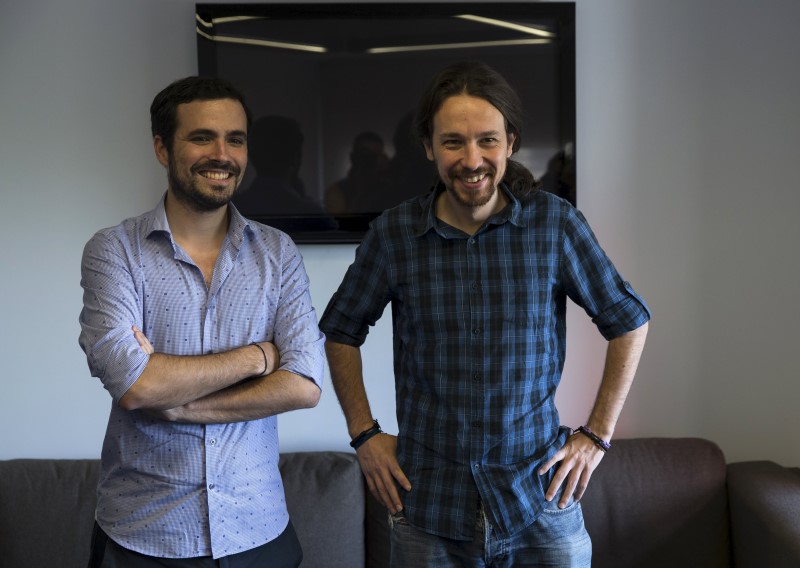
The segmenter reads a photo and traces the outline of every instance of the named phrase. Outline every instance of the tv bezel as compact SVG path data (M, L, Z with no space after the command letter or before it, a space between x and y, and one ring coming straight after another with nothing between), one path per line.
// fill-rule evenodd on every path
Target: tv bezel
M572 159L575 160L575 140L576 136L575 115L575 2L533 2L519 3L509 2L491 3L487 2L379 3L364 3L297 4L283 3L197 3L195 19L209 22L215 19L242 16L265 17L285 19L320 19L423 18L427 19L453 16L468 11L476 15L498 19L528 18L556 20L558 24L559 62L559 127L563 140L571 144ZM318 229L314 226L316 218L281 214L268 216L251 214L247 211L241 211L245 216L280 229L290 235L295 242L303 244L359 243L369 224L381 211L338 217L345 228ZM198 74L206 76L224 76L217 63L216 49L220 44L206 38L207 31L198 23L197 44ZM570 200L575 204L574 192ZM535 172L539 178L541 172Z

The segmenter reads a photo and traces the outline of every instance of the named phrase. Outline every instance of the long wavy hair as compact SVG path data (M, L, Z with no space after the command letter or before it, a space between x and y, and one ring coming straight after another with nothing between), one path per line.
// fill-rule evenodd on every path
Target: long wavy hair
M483 99L498 109L503 116L507 135L514 135L512 154L518 151L522 138L522 104L516 92L500 74L484 63L477 61L464 61L452 65L442 70L431 82L424 93L417 109L414 126L416 135L420 141L430 143L433 133L433 118L448 98L460 95L466 95ZM509 158L507 162L504 180L516 197L521 198L537 190L539 185L532 172L518 162Z

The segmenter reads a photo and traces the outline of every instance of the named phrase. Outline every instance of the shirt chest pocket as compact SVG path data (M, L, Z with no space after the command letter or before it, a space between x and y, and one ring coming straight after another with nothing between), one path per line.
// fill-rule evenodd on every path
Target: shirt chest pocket
M553 304L553 294L551 281L547 274L541 275L529 270L519 270L504 275L490 292L488 300L493 319L499 320L502 324L503 336L524 334L535 337L551 324Z

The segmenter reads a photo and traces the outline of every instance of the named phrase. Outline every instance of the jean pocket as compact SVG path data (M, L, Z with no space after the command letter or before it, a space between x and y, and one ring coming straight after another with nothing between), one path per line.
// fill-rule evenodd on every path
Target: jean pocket
M396 526L408 526L408 522L403 511L402 510L394 514L390 513L388 515L388 523L390 530Z
M576 510L580 510L580 503L573 500L570 501L566 507L562 509L558 507L558 503L555 499L551 502L546 504L542 514L558 515L563 514L568 514Z
M574 496L570 496L566 507L562 508L559 507L559 502L563 496L564 488L566 483L564 481L554 497L551 501L545 501L544 506L544 513L553 514L562 514L570 512L577 506L579 507L579 503L575 501Z

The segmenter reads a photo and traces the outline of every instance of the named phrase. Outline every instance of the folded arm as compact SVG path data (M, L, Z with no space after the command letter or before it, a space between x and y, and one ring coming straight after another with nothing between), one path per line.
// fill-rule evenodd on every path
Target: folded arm
M242 362L236 360L239 351L247 350L248 357L255 350L258 354L258 370L233 384L224 386L178 405L144 407L152 414L166 420L193 423L227 423L259 419L295 409L313 407L318 403L321 389L311 380L290 372L278 370L279 358L276 348L269 342L258 343L264 352L254 346L233 350L220 355L230 358L232 366ZM158 356L146 336L135 327L134 334L143 351L151 356L150 362L156 361L158 367L168 367L170 363L179 365L184 364L189 366L200 363L204 357L186 357ZM183 384L182 393L201 393L201 387L190 384ZM168 400L171 396L163 386L160 390L164 395L160 400ZM170 391L175 392L178 386L173 386ZM203 383L212 384L214 380Z
M232 386L248 378L266 375L274 371L279 363L278 352L272 343L264 342L259 344L265 352L255 346L249 345L216 354L193 356L177 356L154 352L148 339L135 327L134 334L144 352L149 354L149 359L143 371L136 381L120 399L119 405L126 410L163 410L175 408L197 400Z
M238 384L175 408L159 412L162 418L170 421L207 424L214 423L227 423L254 420L298 409L315 407L320 397L320 388L311 380L287 371L277 371L272 374Z

